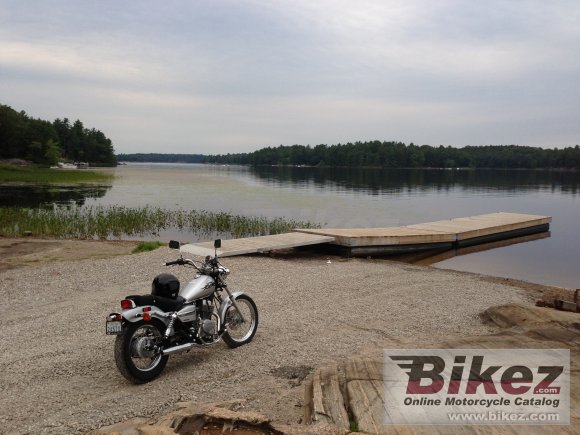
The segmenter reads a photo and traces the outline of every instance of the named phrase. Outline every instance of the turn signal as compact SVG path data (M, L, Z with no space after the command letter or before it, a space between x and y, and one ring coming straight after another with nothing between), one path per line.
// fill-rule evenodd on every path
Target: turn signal
M148 312L144 312L146 313L143 313L143 320L145 321L149 321L151 320L151 316Z

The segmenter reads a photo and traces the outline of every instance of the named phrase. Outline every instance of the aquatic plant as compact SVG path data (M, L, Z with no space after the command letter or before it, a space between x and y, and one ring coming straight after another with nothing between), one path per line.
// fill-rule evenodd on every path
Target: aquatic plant
M137 245L132 251L133 254L138 253L152 251L164 245L162 243L158 241L153 241L151 242L141 242L137 244Z
M273 218L237 215L227 212L214 212L202 210L171 210L155 207L134 207L116 206L56 207L45 209L38 209L11 207L0 207L0 236L17 237L27 233L34 236L58 238L97 239L120 239L124 237L134 237L157 236L161 230L175 229L194 234L199 237L220 234L226 237L244 237L282 233L298 227L303 228L318 228L315 223L282 218Z

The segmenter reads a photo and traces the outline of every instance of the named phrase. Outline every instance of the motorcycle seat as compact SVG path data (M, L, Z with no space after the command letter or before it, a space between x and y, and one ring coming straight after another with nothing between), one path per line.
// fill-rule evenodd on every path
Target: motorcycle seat
M185 300L183 297L179 296L175 299L172 299L153 295L149 294L147 295L134 295L128 296L124 299L130 299L134 301L137 306L149 306L147 305L155 306L166 312L178 311L184 306Z
M167 298L159 296L154 296L154 305L158 307L162 310L166 312L170 312L179 311L183 307L185 303L185 299L179 295L176 299Z
M134 295L126 296L125 299L129 299L134 301L136 305L137 306L141 306L154 305L154 296L150 294L146 294L148 295Z

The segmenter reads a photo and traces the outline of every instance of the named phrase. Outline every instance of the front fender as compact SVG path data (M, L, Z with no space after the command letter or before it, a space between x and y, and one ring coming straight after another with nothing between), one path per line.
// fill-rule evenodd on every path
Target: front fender
M228 296L222 303L220 306L218 313L220 321L222 328L225 323L225 317L227 310L232 304L230 297ZM240 291L232 293L233 298L235 299L240 295L244 294L244 292Z
M140 306L135 308L124 310L121 313L123 319L129 322L134 323L143 320L144 307L148 307L151 309L148 312L152 318L160 319L166 326L168 323L168 319L169 315L155 306Z

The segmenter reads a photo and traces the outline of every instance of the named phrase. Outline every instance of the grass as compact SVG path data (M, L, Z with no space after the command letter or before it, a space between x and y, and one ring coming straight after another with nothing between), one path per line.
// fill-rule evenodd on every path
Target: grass
M58 207L47 209L34 209L14 207L0 207L0 236L9 237L19 237L26 233L39 237L85 239L118 239L135 236L143 237L150 236L157 236L161 230L174 229L194 234L199 237L212 236L217 233L236 238L283 233L295 228L316 228L320 225L308 222L279 218L271 218L237 215L226 212L171 210L154 207L143 207L133 208L121 206L90 206L86 207Z
M349 421L350 430L351 432L355 432L355 433L359 431L358 424L356 421L352 420Z
M113 176L111 174L87 170L80 170L54 169L39 167L20 167L8 164L0 164L0 182L60 183L77 183L100 182L109 182Z
M158 241L154 241L152 242L141 242L134 248L132 252L133 254L138 253L152 251L162 246L164 246L164 244Z

